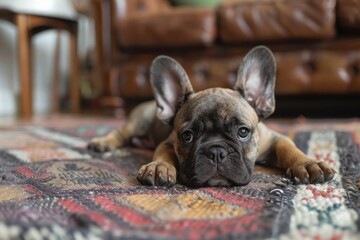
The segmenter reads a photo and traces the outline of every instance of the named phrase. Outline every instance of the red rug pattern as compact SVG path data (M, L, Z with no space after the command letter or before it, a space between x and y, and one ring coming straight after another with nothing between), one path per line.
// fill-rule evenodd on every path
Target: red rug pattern
M326 161L339 172L335 179L326 184L306 185L299 185L287 179L282 171L258 168L250 184L242 187L193 189L180 185L169 188L141 186L135 178L139 166L151 160L151 152L127 148L104 154L98 154L85 150L86 143L91 137L105 134L123 123L121 120L84 118L68 116L56 116L51 118L0 129L0 237L11 239L23 238L48 239L54 236L63 239L89 238L112 239L265 239L359 239L360 219L360 195L359 191L360 167L360 121L355 120L329 121L311 121L299 120L292 122L268 121L268 126L291 137L304 152L316 159Z

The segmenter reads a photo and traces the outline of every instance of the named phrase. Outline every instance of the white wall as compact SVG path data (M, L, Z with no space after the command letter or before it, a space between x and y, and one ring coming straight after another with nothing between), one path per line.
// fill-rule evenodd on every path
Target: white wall
M16 48L15 44L16 34L15 28L8 23L0 22L0 115L14 115L16 112L16 107L15 94L18 88L18 79L17 62L17 58L15 58L15 54Z

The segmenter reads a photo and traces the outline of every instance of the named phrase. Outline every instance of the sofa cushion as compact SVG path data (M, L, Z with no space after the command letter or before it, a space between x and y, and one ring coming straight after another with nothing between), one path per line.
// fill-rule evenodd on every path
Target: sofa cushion
M251 41L275 40L294 39L319 39L332 37L335 33L335 0L265 0L225 0L219 7L219 32L222 42L233 43Z
M278 94L286 95L299 94L343 94L360 93L360 77L359 73L360 65L360 52L352 50L345 51L321 50L309 49L308 50L285 52L276 54L277 68L277 86L276 90Z
M197 8L175 7L159 12L152 12L145 14L138 14L129 16L116 22L115 29L117 43L120 47L129 48L149 48L154 47L159 48L193 46L208 46L212 44L216 36L215 15L214 10L210 8Z
M351 32L360 32L360 1L358 0L338 0L337 3L337 21L339 29L344 31Z

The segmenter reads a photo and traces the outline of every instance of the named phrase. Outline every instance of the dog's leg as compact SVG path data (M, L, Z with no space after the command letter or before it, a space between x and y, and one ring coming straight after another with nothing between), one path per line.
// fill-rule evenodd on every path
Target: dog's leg
M330 167L326 162L316 161L308 157L296 147L293 141L286 137L281 135L274 138L274 149L277 159L277 164L287 170L287 174L293 178L298 178L301 182L306 184L311 183L322 183L328 181L332 179L336 173L336 171Z
M106 135L105 136L97 137L92 138L89 143L87 147L90 150L97 152L102 152L111 151L121 147L124 146L130 136L125 136L127 135L123 133L129 131L123 131L126 127L126 125L123 129L119 129L112 131Z
M142 166L138 172L137 178L140 183L145 185L168 186L173 186L176 182L176 171L175 162L174 162L177 158L174 149L173 145L170 141L166 140L160 144L156 149L151 163Z
M88 149L98 152L110 151L115 149L120 148L128 144L133 137L144 136L146 135L151 125L155 118L155 112L156 110L154 102L147 102L140 105L133 110L130 115L128 119L123 127L113 131L104 136L91 139L88 145Z

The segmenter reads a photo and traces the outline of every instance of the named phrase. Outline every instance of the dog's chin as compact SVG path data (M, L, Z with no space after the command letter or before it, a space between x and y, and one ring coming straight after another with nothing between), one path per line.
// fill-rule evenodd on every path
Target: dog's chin
M191 187L195 188L208 187L223 187L242 186L247 185L250 181L251 178L247 179L243 179L243 181L239 182L235 182L222 176L216 175L218 176L214 176L204 181L197 181L193 178L190 180L184 180L183 183L188 186Z
M204 186L213 187L225 187L238 186L242 186L246 185L250 182L250 178L248 181L247 179L240 182L235 182L231 180L227 179L223 177L213 177L208 180L208 181L204 183Z
M233 183L232 183L228 180L222 177L214 177L210 178L207 182L205 182L204 186L215 187L228 187L233 186Z

